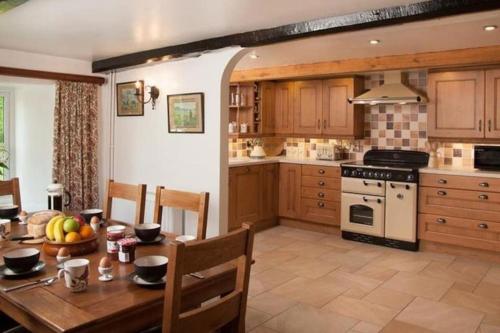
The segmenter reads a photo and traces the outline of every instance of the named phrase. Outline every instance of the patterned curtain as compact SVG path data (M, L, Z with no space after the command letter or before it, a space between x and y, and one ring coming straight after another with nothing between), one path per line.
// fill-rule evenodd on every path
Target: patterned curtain
M63 81L57 81L54 119L53 158L53 179L62 184L71 195L72 200L68 210L78 210L98 207L97 147L98 143L98 101L97 84Z

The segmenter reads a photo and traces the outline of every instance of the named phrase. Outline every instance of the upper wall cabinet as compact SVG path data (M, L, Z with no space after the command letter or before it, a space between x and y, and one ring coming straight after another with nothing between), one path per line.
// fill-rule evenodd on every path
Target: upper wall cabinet
M485 138L485 71L478 70L476 71L466 71L448 72L430 73L428 79L428 133L429 137L452 138Z
M486 89L485 108L486 130L485 134L486 138L500 138L500 70L487 70L486 73Z
M260 82L260 100L261 108L260 112L262 127L261 134L270 134L274 133L274 129L276 125L275 102L275 86L274 82Z
M322 81L318 80L310 80L306 81L296 81L294 87L294 134L321 134L322 126Z
M274 111L275 117L275 134L289 134L293 133L293 123L294 119L293 110L293 89L294 85L293 82L280 82L275 84L275 99L274 97L275 105Z

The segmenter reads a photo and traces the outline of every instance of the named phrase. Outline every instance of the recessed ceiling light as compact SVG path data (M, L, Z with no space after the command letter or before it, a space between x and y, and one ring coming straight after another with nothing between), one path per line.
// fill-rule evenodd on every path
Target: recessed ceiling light
M252 53L248 56L252 59L258 59L259 57L260 56L255 53Z
M376 39L373 39L368 42L372 45L376 45L380 43L381 43L381 41Z
M486 31L492 31L497 29L497 26L495 25L487 25L482 28Z

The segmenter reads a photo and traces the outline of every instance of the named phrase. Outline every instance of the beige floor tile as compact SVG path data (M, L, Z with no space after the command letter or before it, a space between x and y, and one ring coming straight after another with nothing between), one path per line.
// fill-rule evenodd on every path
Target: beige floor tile
M500 333L500 326L497 326L485 324L481 324L479 329L478 332L479 333Z
M481 281L483 282L480 282L476 289L475 288L474 294L482 296L486 298L491 298L496 300L500 300L500 285L488 282Z
M312 242L316 242L328 236L327 235L327 234L316 232L291 228L288 228L290 229L281 234L283 235L282 236L293 238L297 240L307 241Z
M268 236L263 238L257 239L254 242L254 251L265 252L276 250L291 243L295 242L297 241L292 238L280 236Z
M264 325L281 333L304 333L308 332L321 333L339 333L346 332L357 323L357 320L343 316L342 315L319 309L304 304L300 304L295 306L266 322Z
M412 272L414 273L422 271L423 269L431 263L431 260L427 259L420 258L419 256L403 253L398 253L396 254L392 254L388 256L380 256L373 260L372 264L381 266L390 269L398 271Z
M345 286L347 289L344 295L356 298L361 298L363 297L382 283L381 281L360 275L341 271L332 271L327 277L334 283L341 286Z
M377 325L385 325L395 317L399 311L380 305L371 303L367 301L348 297L341 295L323 307L323 309L336 312L346 316Z
M351 250L358 246L359 243L352 241L342 239L340 236L336 235L330 235L318 241L318 244L330 246L334 247L336 249L343 249L346 253L346 251Z
M446 293L440 301L444 303L457 306L461 306L467 308L485 313L494 314L498 315L500 318L500 300L496 301L490 298L483 297L472 293L458 290L452 288Z
M482 324L486 324L492 326L496 326L500 327L500 316L497 314L490 314L486 313L485 317L483 319Z
M451 287L454 283L452 281L442 280L405 272L399 272L390 279L385 282L382 287L406 293L416 296L419 296L434 300L439 300Z
M392 320L391 322L382 329L381 333L436 333L436 331L433 331L427 328L422 327L415 325L403 322L396 320Z
M383 327L382 325L378 325L371 323L361 321L352 328L352 332L363 333L376 333L380 332Z
M368 264L370 260L365 258L360 257L349 253L349 252L344 253L332 251L327 253L326 253L319 257L317 259L336 264L340 265L339 270L351 272L357 271L367 264Z
M265 271L251 276L250 280L249 291L249 295L254 296L278 286L286 282L295 278L296 276L287 272L275 269L270 269Z
M444 264L451 264L456 258L456 256L449 254L424 251L420 251L416 252L407 252L410 254L420 258L421 259L430 260L434 262L440 262Z
M397 320L423 327L439 332L447 333L451 332L458 333L475 333L484 315L482 313L463 308L432 301L418 297L412 302L397 316Z
M310 258L316 258L324 254L332 251L332 248L324 245L320 245L313 242L301 241L296 241L288 245L280 248L280 251L291 252L298 256Z
M276 288L272 289L272 293L276 294L307 304L317 307L321 307L330 301L334 298L347 290L347 287L338 285L326 277L315 279L316 280L299 277L284 284Z
M386 281L387 280L396 274L399 271L380 266L373 264L367 264L355 272L356 274L361 275L382 281Z
M481 264L476 264L465 261L456 261L450 264L445 264L438 262L434 262L427 266L421 273L422 275L439 279L444 279L474 286L478 284L488 271L488 266Z
M402 310L416 297L411 295L397 291L381 287L374 290L364 297L364 300L368 301L372 303L386 306L395 310Z
M339 264L327 262L321 260L300 256L295 258L280 265L279 269L299 276L313 279L321 277L334 270L340 266Z
M293 300L280 295L274 294L269 292L265 292L248 300L248 306L266 313L270 314L274 316L280 313L297 304L297 302Z
M272 318L272 315L266 313L252 308L251 307L247 307L245 324L246 330L246 331L250 331L271 318Z
M497 266L493 267L487 272L487 273L482 281L485 282L493 284L497 284L500 285L500 265Z
M255 328L248 332L251 333L280 333L276 331L261 325Z
M275 251L266 252L260 255L255 257L255 262L260 264L264 266L273 266L281 264L296 257L297 255L293 253L279 250Z
M365 244L361 244L361 246L359 246L345 253L349 255L358 257L369 260L372 260L381 256L388 253L393 251L393 249L383 248L385 247L376 246Z

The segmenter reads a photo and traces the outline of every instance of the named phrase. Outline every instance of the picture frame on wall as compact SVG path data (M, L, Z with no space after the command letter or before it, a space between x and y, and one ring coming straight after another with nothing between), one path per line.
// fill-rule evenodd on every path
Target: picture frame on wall
M200 92L195 93L189 93L183 94L167 95L168 112L168 129L169 133L204 133L204 94Z
M144 105L138 99L136 93L136 81L130 82L116 83L117 112L117 116L121 117L130 116L144 116ZM143 97L144 93L143 89L144 85L143 81L138 81L142 84L140 86L142 90L140 93Z

